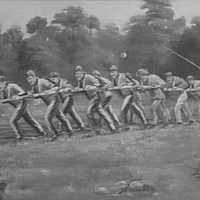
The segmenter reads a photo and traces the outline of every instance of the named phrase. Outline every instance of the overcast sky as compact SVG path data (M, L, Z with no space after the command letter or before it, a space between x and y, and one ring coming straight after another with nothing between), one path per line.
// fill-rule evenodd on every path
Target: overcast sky
M29 19L35 16L43 16L51 19L55 13L60 11L62 9L72 5L77 6L82 6L88 14L93 14L100 18L102 23L108 23L113 22L122 28L124 24L128 21L129 17L134 15L141 14L143 11L139 9L142 4L142 0L86 0L88 1L80 0L22 0L0 0L0 24L2 24L3 30L13 25L20 25L25 31L25 25ZM176 13L176 17L184 16L186 17L188 24L191 19L194 16L200 15L200 0L172 0L173 7Z

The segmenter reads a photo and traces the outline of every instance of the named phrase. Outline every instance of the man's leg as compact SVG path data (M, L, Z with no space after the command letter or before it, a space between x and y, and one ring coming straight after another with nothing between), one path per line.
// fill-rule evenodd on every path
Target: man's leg
M130 95L128 95L124 100L122 105L120 113L122 113L120 115L123 122L127 125L128 123L128 115L127 117L130 106L131 108L132 100L132 96Z
M89 124L89 125L91 128L96 126L96 124L97 126L96 121L94 117L94 113L95 114L97 109L95 108L98 106L99 102L97 101L99 101L96 97L92 99L89 103L89 105L87 111L87 116Z
M179 124L182 124L182 110L184 109L184 110L187 114L187 110L186 109L188 109L183 107L185 106L184 105L188 98L187 93L186 94L185 92L181 94L178 99L176 103L174 111L175 111L176 122Z
M79 128L84 129L85 127L85 126L82 120L76 111L75 106L74 108L74 104L73 97L72 96L68 96L63 104L62 108L62 112L66 115L67 114L69 114L78 126Z
M50 132L53 132L54 136L52 136L56 138L58 136L58 132L56 128L53 123L53 118L56 116L57 112L57 107L56 109L57 104L56 100L52 100L50 104L48 105L47 110L45 114L45 120L47 127Z
M138 106L136 102L133 102L132 104L132 108L133 110L142 122L145 127L148 123L147 120L143 111L140 107L141 106Z
M165 102L165 99L161 100L161 105L160 103L161 107L161 110L163 114L164 120L164 124L165 126L168 125L171 119L171 115L169 109L168 110L167 106Z
M35 131L40 135L38 136L43 136L47 135L43 129L42 127L30 113L28 110L26 110L23 115L23 118L29 125L33 127Z
M73 133L72 127L69 121L65 116L63 112L60 110L58 110L57 113L56 118L60 121L62 125L68 133L68 134L70 137Z
M193 115L191 110L187 101L186 101L183 106L183 108L187 114L187 115L189 122L189 123L193 123L194 121Z
M26 104L25 106L25 102L22 102L18 104L12 116L11 115L10 124L11 126L14 131L15 134L17 139L21 139L23 138L22 133L18 124L18 121L22 118Z
M108 105L105 109L110 116L112 120L113 120L117 127L120 127L121 125L121 124L118 117L114 112L111 105Z
M154 100L152 105L153 119L153 123L151 124L156 125L158 124L158 118L157 111L159 104L160 106L161 100Z
M106 96L104 103L103 101L102 105L105 110L110 116L113 121L116 125L118 127L122 126L121 125L121 124L117 116L114 112L111 105L110 106L111 99L112 101L112 96L108 96L107 98Z
M112 120L108 114L103 108L101 104L100 103L97 107L97 111L100 116L100 118L101 116L103 120L104 119L107 124L109 128L112 132L115 132L116 130L115 126Z

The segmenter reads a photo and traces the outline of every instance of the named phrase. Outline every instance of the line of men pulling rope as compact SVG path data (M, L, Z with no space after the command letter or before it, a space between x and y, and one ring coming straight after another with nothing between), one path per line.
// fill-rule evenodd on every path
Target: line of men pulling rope
M163 115L163 127L167 126L170 122L171 118L170 112L166 105L166 93L169 94L174 91L180 91L180 95L176 103L174 110L177 124L183 124L182 114L187 115L189 124L194 122L193 116L188 104L188 100L189 96L200 91L200 81L194 80L194 76L188 76L186 80L174 75L170 72L165 73L166 81L162 80L158 75L150 74L148 70L142 68L137 71L136 75L138 80L134 79L129 73L120 73L117 66L113 65L109 68L111 80L102 76L100 72L96 70L91 74L85 72L82 66L75 66L75 77L77 81L77 87L73 87L68 81L60 77L59 73L51 72L48 78L39 78L33 70L26 71L26 79L32 90L26 93L18 84L8 82L4 76L0 76L0 89L2 100L1 102L10 104L14 109L10 122L12 129L13 129L17 139L22 139L23 135L18 122L22 119L35 129L39 136L48 136L42 127L31 114L28 108L28 99L31 98L41 99L46 104L47 108L45 115L45 121L48 129L52 134L51 140L55 140L59 134L57 128L53 122L54 118L60 121L62 128L65 129L69 137L73 136L74 131L69 120L68 121L67 114L71 117L80 130L85 130L86 126L77 112L74 105L73 93L80 92L84 92L86 96L90 101L87 111L87 116L90 128L95 127L98 123L95 117L96 115L105 122L112 133L117 133L122 127L128 129L130 114L135 113L141 121L145 129L151 128L158 125L159 118L157 111L159 106ZM141 93L148 91L153 101L152 106L153 119L151 123L148 122L142 103ZM121 97L124 99L120 110L120 120L113 110L111 103L113 90L119 91Z

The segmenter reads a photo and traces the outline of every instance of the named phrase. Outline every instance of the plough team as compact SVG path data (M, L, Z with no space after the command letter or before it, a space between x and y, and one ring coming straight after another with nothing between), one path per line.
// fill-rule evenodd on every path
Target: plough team
M51 133L51 140L55 140L59 135L59 131L54 122L54 117L60 122L61 128L65 130L70 138L74 133L71 123L68 118L69 115L80 131L87 130L86 126L90 127L94 131L97 124L104 121L111 133L118 133L121 129L125 130L129 130L129 122L134 113L141 121L144 129L149 129L158 125L160 120L162 120L162 127L168 126L171 121L171 115L166 103L166 94L170 94L174 91L180 91L174 110L176 123L180 125L183 123L183 114L187 117L189 125L195 122L190 108L188 104L188 100L191 95L200 92L200 80L195 80L193 76L187 76L186 80L175 75L171 72L165 72L165 81L156 74L151 74L147 69L143 68L137 70L135 79L130 73L121 73L115 64L109 67L110 79L105 78L99 71L95 70L91 73L85 72L82 66L75 66L75 77L77 81L77 86L73 87L68 81L60 76L56 71L49 74L48 78L41 78L32 70L26 71L26 78L27 82L31 87L31 91L27 92L17 84L8 82L5 76L0 76L0 90L2 101L10 104L14 110L10 120L10 124L16 136L16 139L23 140L23 135L18 121L23 118L41 137L49 135L44 130L40 124L31 114L28 107L28 102L25 96L35 94L33 98L41 99L47 107L44 118L49 132ZM82 89L89 100L89 104L87 110L87 114L88 124L86 125L78 114L74 104L73 91L81 91ZM148 122L145 112L142 99L142 93L148 91L152 102L151 108L152 110L152 121ZM112 89L117 89L123 101L120 110L120 117L115 113L112 107ZM158 108L160 108L163 117L159 120ZM39 94L53 92L52 95L41 95ZM64 88L66 92L56 92ZM100 120L97 121L96 114ZM15 100L20 96L20 100Z

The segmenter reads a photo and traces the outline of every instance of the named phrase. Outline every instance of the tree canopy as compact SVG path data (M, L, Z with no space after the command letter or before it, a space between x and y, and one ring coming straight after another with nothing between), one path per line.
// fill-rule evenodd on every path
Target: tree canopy
M46 75L51 71L59 71L63 76L73 82L74 65L83 65L86 71L90 71L97 69L106 74L109 66L115 64L119 65L121 71L128 71L134 73L139 67L143 67L147 68L154 73L159 73L170 70L180 75L185 75L188 73L198 75L199 71L189 64L169 52L165 47L171 48L197 63L200 63L199 55L200 45L200 15L192 18L190 26L186 25L185 17L175 18L175 13L169 0L142 0L143 4L140 9L144 10L144 15L133 15L126 24L123 30L120 30L118 26L114 23L102 24L98 17L86 13L83 8L71 6L56 13L50 22L45 17L39 16L35 16L26 23L27 34L24 34L19 26L13 26L4 32L0 34L0 73L5 74L11 79L16 80L24 80L24 74L27 69L34 69L41 75ZM126 52L127 57L121 57L121 52Z

